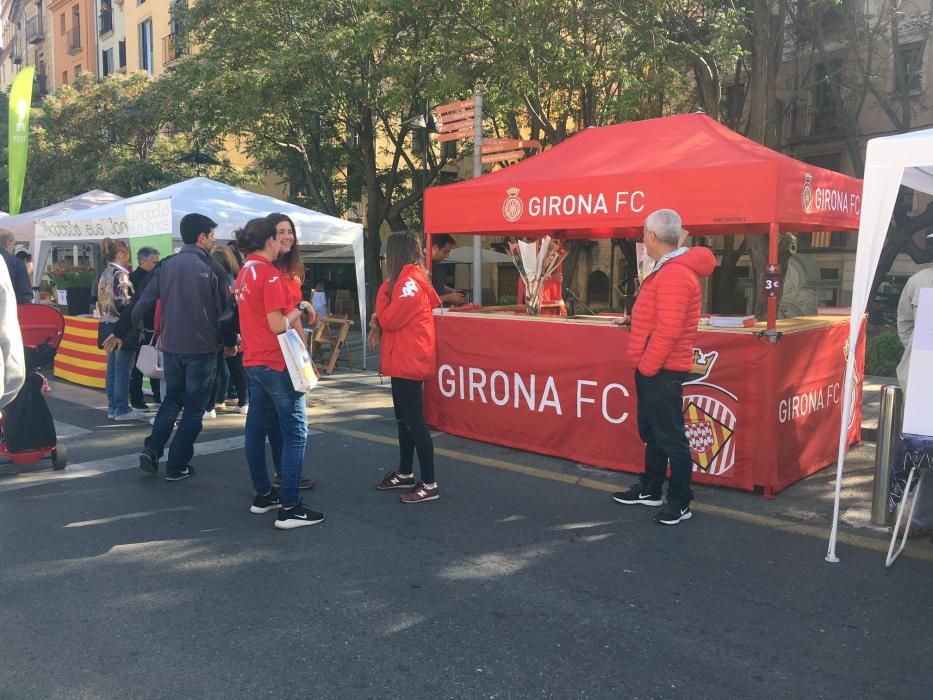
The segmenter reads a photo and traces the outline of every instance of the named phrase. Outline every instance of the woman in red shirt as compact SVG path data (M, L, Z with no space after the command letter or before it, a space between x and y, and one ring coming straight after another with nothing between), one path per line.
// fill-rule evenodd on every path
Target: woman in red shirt
M324 515L306 508L299 499L299 483L307 440L307 419L304 393L295 391L276 335L298 324L310 305L303 301L293 306L279 270L274 266L281 248L273 223L267 218L251 220L236 236L240 249L249 254L238 276L235 287L238 305L243 354L243 364L249 380L250 409L247 415L245 434L245 452L256 496L250 509L252 513L265 513L278 507L277 529L290 529L316 524L324 519ZM266 467L265 444L273 417L278 419L282 440L281 458L282 480L281 492L273 487Z
M400 461L398 469L389 473L375 487L380 490L410 489L400 497L405 504L439 499L439 490L435 480L433 442L424 419L423 400L423 382L432 376L435 369L436 338L432 309L440 305L440 300L425 272L421 244L415 236L405 232L391 234L386 243L386 271L388 278L380 287L377 297L375 316L382 330L381 373L391 377L392 396L399 437ZM415 484L412 459L416 450L418 455L421 480Z
M282 274L282 278L288 294L288 303L293 306L302 301L302 286L305 275L304 263L301 259L294 223L286 214L274 213L267 217L274 226L280 246L280 252L273 264ZM282 483L281 468L281 456L282 442L277 420L273 419L273 423L269 432L269 441L273 457L275 472L273 479L273 486L280 487ZM312 479L302 476L299 483L299 489L312 489L315 483ZM297 329L304 339L304 329L298 326Z

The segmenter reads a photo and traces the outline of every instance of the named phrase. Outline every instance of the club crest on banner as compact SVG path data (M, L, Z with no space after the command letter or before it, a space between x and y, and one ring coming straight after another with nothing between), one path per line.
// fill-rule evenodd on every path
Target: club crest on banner
M694 348L694 364L684 385L684 415L685 431L689 442L694 469L710 475L722 475L735 465L735 446L733 438L736 426L736 417L734 412L724 401L728 400L735 404L739 403L737 397L725 388L708 382L719 356L719 351L705 351L700 348Z
M504 202L502 208L503 216L507 222L513 223L519 220L522 216L524 207L522 201L518 196L520 189L515 187L507 189L507 197Z
M803 211L808 214L811 212L813 196L812 187L812 182L813 178L812 174L808 173L804 175L804 182L801 195L801 202Z

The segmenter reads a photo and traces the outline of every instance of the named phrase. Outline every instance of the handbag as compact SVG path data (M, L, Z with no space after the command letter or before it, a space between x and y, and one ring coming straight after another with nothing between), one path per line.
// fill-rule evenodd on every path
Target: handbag
M136 362L136 368L144 375L153 379L164 379L163 357L162 352L156 345L156 337L154 334L152 341L148 344L144 344L140 346L138 356Z
M284 357L287 369L295 391L302 393L310 392L317 384L320 376L299 333L286 322L286 329L284 333L276 335Z

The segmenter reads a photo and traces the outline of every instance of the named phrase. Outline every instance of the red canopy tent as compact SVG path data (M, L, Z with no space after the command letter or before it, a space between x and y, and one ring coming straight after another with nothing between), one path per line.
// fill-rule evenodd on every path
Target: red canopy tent
M645 218L653 209L676 209L693 235L771 234L770 263L777 264L777 233L858 229L862 183L858 179L802 163L750 140L702 114L690 114L587 129L548 150L504 169L476 179L428 189L425 195L425 230L428 235L446 233L531 236L548 234L567 239L625 237L640 237ZM769 327L774 328L776 300L769 304Z

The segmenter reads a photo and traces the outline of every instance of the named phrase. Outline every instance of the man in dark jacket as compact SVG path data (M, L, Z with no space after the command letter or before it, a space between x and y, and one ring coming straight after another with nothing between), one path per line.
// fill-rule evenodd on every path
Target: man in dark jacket
M220 324L231 305L229 285L212 264L209 252L213 246L216 223L204 215L193 213L182 218L180 228L184 246L180 252L166 259L154 269L131 314L133 323L139 325L160 302L159 344L163 352L164 384L162 403L153 422L153 429L140 455L140 468L150 473L158 473L158 465L179 413L183 414L168 454L165 477L167 481L178 481L192 475L193 471L189 462L193 454L193 446L202 428L203 414L210 396L216 370L216 356L221 344L229 356L236 352L235 332L230 324Z
M15 243L15 237L13 233L0 229L0 254L7 266L13 287L17 304L24 304L31 303L34 299L34 295L31 282L24 262L13 254Z
M134 289L134 296L138 298L142 293L149 279L149 274L159 262L160 256L159 251L153 247L145 246L137 251L137 266L129 276ZM132 407L145 411L148 407L145 402L142 389L143 376L137 367L134 361L129 384L130 403ZM143 334L141 338L142 342L147 344L151 342L154 332L154 309L143 318L142 326ZM150 378L150 384L155 403L161 403L159 379Z

